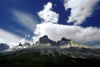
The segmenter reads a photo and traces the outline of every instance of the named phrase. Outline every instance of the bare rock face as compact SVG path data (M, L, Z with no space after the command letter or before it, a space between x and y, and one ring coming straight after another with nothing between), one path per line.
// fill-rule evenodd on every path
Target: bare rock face
M62 48L69 48L73 47L84 48L94 48L92 47L80 44L69 39L63 38L59 41L55 42L49 39L48 36L45 35L45 36L39 38L39 42L38 40L35 44L35 46L52 46Z
M64 46L67 45L65 46L70 45L70 42L72 40L68 39L62 38L61 40L57 42L57 44L60 48L60 46Z
M19 46L23 46L20 41Z
M65 41L72 41L69 39L63 38L60 40Z
M69 39L62 38L61 40L57 42L57 45L61 48L69 48L73 47L84 48L94 48L92 47L80 44Z
M0 46L0 51L3 51L9 49L9 46L7 44L1 43Z
M35 46L52 46L57 43L53 41L48 38L49 37L45 35L45 36L39 38L39 42L38 40L35 44Z
M45 36L39 38L40 45L41 44L50 43L50 42L49 38L45 35Z

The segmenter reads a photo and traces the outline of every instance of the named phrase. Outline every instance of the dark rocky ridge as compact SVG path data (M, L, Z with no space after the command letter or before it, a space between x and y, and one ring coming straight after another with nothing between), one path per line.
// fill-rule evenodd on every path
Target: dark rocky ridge
M19 46L23 46L20 41Z
M66 41L71 41L71 39L67 39L63 37L61 40Z

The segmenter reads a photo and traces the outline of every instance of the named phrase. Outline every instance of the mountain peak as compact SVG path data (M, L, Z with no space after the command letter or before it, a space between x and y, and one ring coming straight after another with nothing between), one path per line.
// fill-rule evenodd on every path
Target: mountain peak
M71 39L67 39L63 37L61 40L66 41L71 41Z
M43 35L45 36L39 38L39 41L34 44L37 45L45 45L46 47L46 44L50 44L49 45L58 47L63 48L68 48L72 47L85 48L94 48L92 47L80 44L71 40L72 39L67 39L63 37L61 40L56 42L49 39L47 35Z
M49 43L50 40L47 35L43 35L45 36L39 38L39 42L42 43Z
M19 46L23 46L20 41Z
M46 35L42 36L48 38L48 36Z

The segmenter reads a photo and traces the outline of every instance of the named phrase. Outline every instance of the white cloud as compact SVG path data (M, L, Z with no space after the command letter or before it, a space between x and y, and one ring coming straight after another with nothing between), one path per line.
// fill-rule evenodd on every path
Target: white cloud
M4 30L0 29L0 38L1 38L6 42L4 43L8 43L12 41L16 42L20 40L21 38L18 36L11 33Z
M0 43L6 43L10 46L11 46L10 43L16 43L20 41L19 40L23 39L22 38L9 32L2 29L0 29ZM14 46L15 44L12 45Z
M11 47L9 48L12 48L16 46L20 44L17 42L11 42L7 44Z
M32 46L33 42L34 41L25 40L27 39L23 38L21 39L17 42L11 42L7 44L11 47L9 48L12 48L19 45L20 41L22 45L27 42L31 44Z
M11 42L7 44L11 47L9 48L12 48L19 45L20 41L22 45L23 44L27 41L23 38L21 39L17 42Z
M23 44L27 41L26 40L25 38L22 39L18 42L22 42L20 43Z
M13 19L19 24L26 27L30 30L33 31L35 29L36 25L38 22L35 17L28 13L15 10L11 10L13 15ZM25 39L11 33L7 31L0 29L0 43L7 43L10 47L11 48L20 44L19 43L20 41L23 45L25 42L28 42L32 44L34 42L30 41L29 41ZM31 37L29 36L31 35L27 35L27 38ZM22 32L20 30L17 31Z
M69 8L71 8L71 13L67 22L69 23L74 22L75 22L74 25L78 25L85 21L85 20L87 17L91 17L90 16L93 12L95 9L94 10L95 6L99 0L64 0L64 5L66 10Z
M38 16L45 22L49 22L56 23L58 22L59 14L57 14L57 13L52 11L51 8L52 10L52 3L50 2L48 2L48 4L44 6L44 9L42 11L38 12Z
M0 37L0 43L4 43L6 41L4 39Z
M33 42L25 39L26 38L22 38L9 32L2 29L0 29L0 43L7 43L10 47L11 48L15 46L19 45L20 41L23 45L25 42L30 42L28 43L33 44ZM28 35L27 35L28 37L30 36Z
M56 24L53 22L49 22L48 20L45 24L45 20L49 19L47 18L45 18L43 23L39 24L36 25L36 30L35 28L34 34L37 36L33 36L33 39L34 43L39 40L39 37L41 37L45 35L49 35L47 36L52 40L56 41L61 40L62 37L64 37L68 39L72 39L72 40L82 44L93 46L95 45L99 45L100 37L99 38L100 34L100 28L94 27L90 27L84 28L80 26L76 26L72 25L73 26L69 25L66 25ZM39 15L39 17L44 18L44 16ZM45 10L47 9L45 8L44 8ZM45 13L42 14L45 15ZM42 12L41 10L40 13ZM56 18L58 18L57 16Z
M64 37L68 39L71 39L75 41L80 43L84 43L84 44L88 42L94 41L94 42L98 40L100 40L100 36L99 38L100 34L100 28L96 28L95 26L95 28L91 27L83 28L79 26L74 26L64 25L49 23L40 23L42 24L38 24L36 29L34 33L39 36L32 37L34 38L32 39L34 40L38 40L39 37L46 35L48 35L49 38L55 41L61 40L62 37ZM86 44L89 45L91 44Z
M38 24L38 22L35 17L30 14L30 13L18 11L16 10L12 10L13 14L13 19L19 24L26 27L30 30L33 31L35 28L36 24Z
M30 35L27 35L26 33L25 38L30 38Z

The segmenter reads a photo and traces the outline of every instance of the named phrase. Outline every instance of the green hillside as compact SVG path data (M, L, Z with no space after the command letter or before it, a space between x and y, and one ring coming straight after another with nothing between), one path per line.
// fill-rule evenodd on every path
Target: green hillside
M100 59L91 58L89 59L75 58L73 58L69 56L63 55L59 56L58 53L55 52L55 57L52 56L52 54L47 55L43 54L45 55L40 55L40 52L29 52L31 53L26 53L18 55L13 55L15 54L2 56L1 54L0 59L0 67L98 67L96 66L100 65Z

